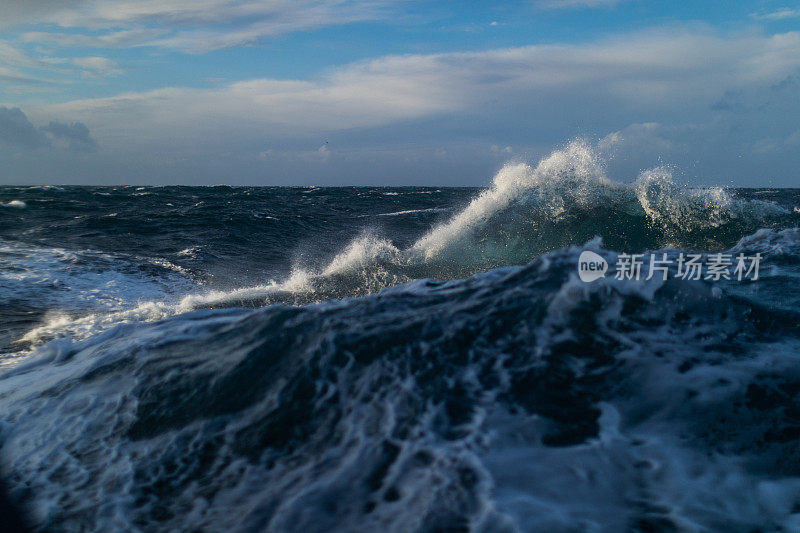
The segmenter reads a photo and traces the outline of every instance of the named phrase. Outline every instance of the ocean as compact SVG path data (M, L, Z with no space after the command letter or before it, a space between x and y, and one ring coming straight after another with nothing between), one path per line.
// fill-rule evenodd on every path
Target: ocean
M689 188L678 184L667 168L649 169L623 183L609 180L596 153L577 141L534 164L509 163L486 188L401 187L0 187L0 474L34 531L421 531L800 531L800 189ZM716 254L733 262L726 276L681 277L680 262L691 254L711 262ZM579 256L588 250L610 265L590 283L579 278ZM616 275L627 257L641 258L643 276ZM735 273L736 257L759 258L758 270ZM653 277L643 275L657 258L668 266Z

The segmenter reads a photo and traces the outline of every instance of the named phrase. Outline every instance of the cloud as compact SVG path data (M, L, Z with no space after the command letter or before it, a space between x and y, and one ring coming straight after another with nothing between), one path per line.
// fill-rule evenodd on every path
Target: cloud
M0 83L5 83L8 89L18 92L29 92L31 86L45 86L54 87L59 85L74 83L75 76L81 76L91 78L101 78L118 75L123 71L114 61L107 58L98 56L84 57L58 57L49 52L40 51L35 55L19 48L7 41L0 40Z
M329 26L363 21L385 19L389 13L389 8L399 0L203 0L120 0L110 1L90 0L61 3L45 1L36 11L40 15L26 19L18 0L12 0L11 15L4 23L7 27L22 22L48 22L72 30L68 32L28 32L22 37L26 42L55 43L64 46L129 47L138 46L152 46L192 52L200 52L255 43L262 39Z
M800 18L800 9L784 8L771 12L757 13L751 14L751 17L759 20L776 21L796 18Z
M723 34L694 27L670 32L650 30L589 43L570 45L541 45L462 53L388 56L347 65L310 80L259 79L219 84L205 89L174 87L25 109L34 121L82 122L105 149L91 156L98 166L97 175L113 175L123 181L138 181L145 172L150 180L167 182L217 172L232 177L256 174L269 182L324 175L330 184L384 168L402 184L402 171L422 183L421 168L446 170L442 165L464 165L447 169L459 184L479 182L498 160L509 157L526 158L576 135L609 136L605 141L628 164L619 174L628 176L662 158L686 163L699 172L701 160L715 163L703 167L705 179L760 179L767 174L789 176L787 168L798 160L787 148L773 161L754 148L759 139L777 139L783 148L796 130L800 87L793 76L800 71L800 32L767 35L755 33ZM335 150L319 150L321 139L328 140ZM446 150L448 158L436 158L434 147ZM502 150L513 145L513 155Z
M108 58L97 56L83 57L70 59L72 64L83 69L84 73L94 77L106 77L120 74L121 70L116 62Z
M616 156L623 152L628 153L645 154L647 160L670 154L679 145L683 146L683 140L689 137L686 124L675 127L653 122L631 124L620 130L609 133L598 141L598 147L601 151L610 156Z
M40 61L36 60L25 52L14 46L8 42L0 40L0 59L4 65L11 65L19 67L35 67L40 65Z
M3 0L3 8L2 17L0 17L0 30L12 27L21 24L44 22L50 22L53 14L58 11L78 8L87 3L89 3L82 0Z
M47 138L38 130L31 123L21 109L17 108L0 107L0 143L13 147L33 148L37 148L50 145Z
M608 7L613 7L624 0L536 0L535 3L538 6L550 9L570 9L585 8Z
M65 146L71 151L84 152L93 152L97 146L86 125L80 122L76 122L69 124L51 120L48 125L37 129L20 108L0 107L0 147L35 149L42 148L53 148L51 138L58 141L63 141Z
M594 44L578 45L541 45L481 52L394 56L348 65L313 81L258 79L233 83L210 89L168 88L147 92L70 102L53 107L53 112L64 113L111 127L134 115L137 123L157 130L166 125L190 122L216 125L225 120L266 123L281 134L382 126L426 117L479 112L517 115L526 110L547 118L552 109L558 109L564 119L564 109L577 109L587 122L592 116L607 116L610 112L634 115L638 112L664 113L677 108L686 112L706 110L726 92L762 82L776 82L800 67L800 33L794 32L771 36L724 37L711 34L660 34L647 32Z
M800 75L790 75L775 83L759 83L734 91L730 91L712 107L712 117L703 121L704 115L681 115L677 112L668 122L632 124L603 138L598 145L608 153L614 155L610 168L618 175L635 175L637 170L652 165L654 161L679 163L682 170L693 173L706 184L727 183L734 179L741 184L750 186L768 183L776 185L794 186L796 179L796 168L800 166L800 135L795 117L800 116Z
M41 75L41 70L49 69L52 65L41 59L32 56L17 47L6 41L0 40L0 81L16 83L36 84L43 83L51 83L52 79Z
M90 135L90 131L86 125L80 122L69 124L56 121L52 121L46 126L41 128L41 130L51 135L55 138L67 141L70 150L82 152L90 152L96 150L96 142Z
M16 84L25 83L38 83L39 79L27 75L16 69L0 66L0 82L8 82Z
M489 150L494 154L509 154L513 153L513 148L512 150L511 146L506 146L502 148L500 146L496 145L492 145Z
M207 0L200 2L193 0L106 0L85 2L79 9L66 9L52 11L52 21L66 27L93 27L116 26L133 23L153 23L188 26L194 25L225 24L246 20L256 20L262 23L271 22L269 32L276 34L349 20L367 20L375 17L379 9L387 3L376 0Z
M75 33L37 32L27 32L22 35L22 41L28 43L51 44L67 47L71 46L109 48L127 48L146 45L169 33L168 29L138 28L126 30L113 31L97 35L86 35Z

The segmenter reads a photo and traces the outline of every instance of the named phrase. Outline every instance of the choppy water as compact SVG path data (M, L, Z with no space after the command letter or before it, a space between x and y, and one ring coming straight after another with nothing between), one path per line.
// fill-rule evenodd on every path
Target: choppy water
M514 164L500 170L489 189L145 187L0 188L0 460L4 479L37 528L50 530L417 531L797 531L800 523L800 190L695 190L676 185L666 169L650 169L626 184L608 181L592 149L578 141L533 166ZM613 261L622 252L667 253L723 251L763 256L758 281L618 280L612 276L587 284L577 279L577 257L588 248Z

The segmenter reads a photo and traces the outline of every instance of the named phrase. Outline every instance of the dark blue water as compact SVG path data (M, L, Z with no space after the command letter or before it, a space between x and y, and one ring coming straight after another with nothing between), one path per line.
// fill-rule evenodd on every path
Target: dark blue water
M675 185L662 168L645 172L629 184L610 183L586 148L575 144L532 167L504 167L489 189L384 188L0 187L0 406L0 458L4 480L36 529L60 531L202 530L207 531L797 531L800 522L800 190L695 190ZM759 280L683 280L671 269L669 279L579 281L577 256L587 248L614 262L622 252L668 254L722 252L762 257Z

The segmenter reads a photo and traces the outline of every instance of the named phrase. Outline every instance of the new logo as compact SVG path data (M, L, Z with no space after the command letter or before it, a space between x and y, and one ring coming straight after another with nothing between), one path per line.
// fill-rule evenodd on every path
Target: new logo
M588 250L581 253L578 260L578 272L580 279L584 282L591 282L604 276L608 269L608 264L606 260L595 252L589 251Z

